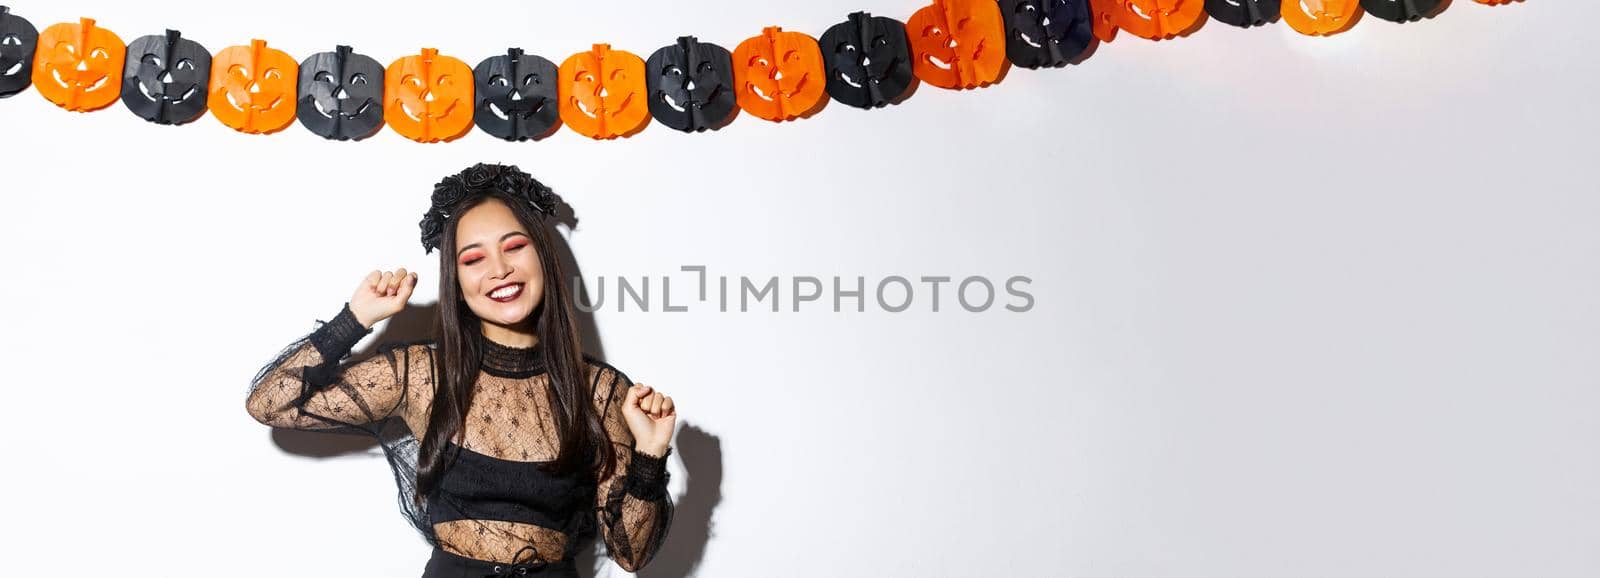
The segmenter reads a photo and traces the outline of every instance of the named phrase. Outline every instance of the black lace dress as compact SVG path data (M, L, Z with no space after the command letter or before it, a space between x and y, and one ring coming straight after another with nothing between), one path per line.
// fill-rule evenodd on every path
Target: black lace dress
M581 539L597 532L606 546L607 555L631 572L647 564L665 539L674 509L666 485L665 458L637 452L620 409L631 382L622 372L603 362L585 357L594 407L602 417L618 467L602 480L589 473L558 475L546 473L538 466L555 458L554 391L544 370L539 348L512 348L485 340L482 368L463 432L447 450L447 459L454 455L437 489L419 503L414 499L419 438L426 428L433 397L438 354L433 342L386 343L371 358L340 364L356 343L371 331L357 322L347 305L337 316L287 347L254 377L246 408L253 417L269 426L306 430L350 430L376 436L395 475L402 512L440 556L490 562L505 569L569 569Z

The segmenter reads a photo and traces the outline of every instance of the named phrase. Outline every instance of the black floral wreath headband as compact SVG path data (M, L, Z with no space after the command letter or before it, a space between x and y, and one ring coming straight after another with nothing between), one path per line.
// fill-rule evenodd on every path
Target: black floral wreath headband
M554 216L561 201L551 189L514 165L508 165L479 163L457 174L448 176L435 185L431 198L431 206L419 224L421 231L421 241L427 254L440 246L445 225L459 203L470 196L485 194L493 190L497 190L525 203L536 212L548 216Z

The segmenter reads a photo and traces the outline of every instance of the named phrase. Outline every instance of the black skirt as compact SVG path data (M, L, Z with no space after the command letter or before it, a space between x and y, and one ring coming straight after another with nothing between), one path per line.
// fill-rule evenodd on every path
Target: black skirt
M569 559L555 562L531 562L516 564L510 564L479 560L460 556L435 547L421 578L512 578L524 576L543 578L579 578L574 561ZM532 559L527 554L533 547L528 547L523 550L516 559Z

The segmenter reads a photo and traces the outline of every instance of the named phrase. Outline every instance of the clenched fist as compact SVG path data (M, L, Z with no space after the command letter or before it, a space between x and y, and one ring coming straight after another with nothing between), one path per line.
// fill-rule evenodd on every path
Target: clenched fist
M417 282L417 273L407 273L406 269L402 268L393 271L385 271L373 270L360 284L349 302L349 306L356 319L365 327L370 329L377 323L400 312L405 308Z
M667 450L674 430L676 415L673 400L645 384L637 383L628 389L622 409L623 415L628 427L634 438L636 450L650 455L663 456Z

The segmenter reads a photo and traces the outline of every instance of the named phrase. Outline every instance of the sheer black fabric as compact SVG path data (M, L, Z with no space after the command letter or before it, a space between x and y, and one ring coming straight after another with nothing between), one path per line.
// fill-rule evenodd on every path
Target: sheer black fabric
M638 452L620 409L631 382L622 372L603 362L585 357L594 406L604 423L618 468L600 480L591 471L575 478L547 475L536 466L556 458L554 394L538 348L512 348L486 340L482 367L464 428L452 445L459 447L435 493L415 503L419 439L426 431L439 370L437 346L431 341L382 344L373 357L341 363L357 342L372 331L360 325L346 305L337 316L288 346L254 376L247 402L248 412L261 423L285 429L357 431L377 439L395 476L401 512L429 544L461 557L500 562L527 561L530 546L537 561L554 562L573 559L581 538L598 532L609 557L631 572L647 565L665 539L674 509L667 489L666 457Z

